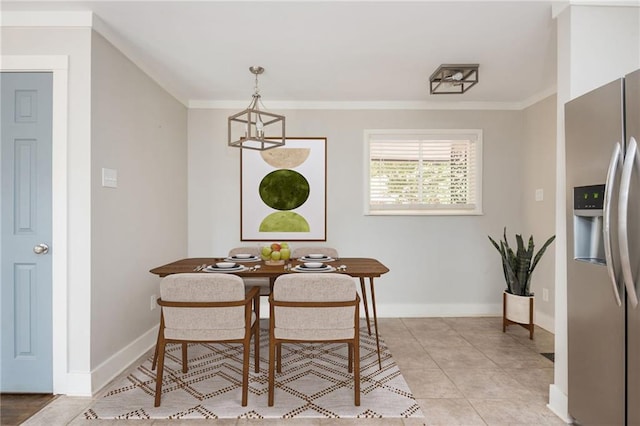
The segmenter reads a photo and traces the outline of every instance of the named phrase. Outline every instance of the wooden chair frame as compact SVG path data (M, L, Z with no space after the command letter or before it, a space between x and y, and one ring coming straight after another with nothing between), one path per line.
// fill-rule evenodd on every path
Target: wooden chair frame
M307 302L275 301L272 292L269 298L270 305L269 348L268 393L268 406L274 406L274 399L275 365L277 360L277 372L281 373L281 343L348 343L348 371L354 374L354 406L360 406L360 361L359 338L359 309L360 299L357 293L354 300L329 302L327 301ZM275 337L275 307L281 307L302 308L321 308L354 307L354 337L350 339L326 340L279 339Z
M182 373L188 372L187 362L187 343L243 343L243 349L242 406L247 406L248 394L248 381L250 354L250 345L251 337L254 336L254 356L255 372L259 373L260 369L259 362L260 358L259 351L260 294L259 287L253 287L246 295L244 300L221 302L177 302L158 299L158 304L162 307L193 308L220 308L245 306L245 330L244 337L240 339L220 340L199 340L165 339L164 334L164 315L162 311L156 351L158 364L154 407L160 406L163 376L165 349L166 343L182 343ZM252 325L252 305L256 318Z

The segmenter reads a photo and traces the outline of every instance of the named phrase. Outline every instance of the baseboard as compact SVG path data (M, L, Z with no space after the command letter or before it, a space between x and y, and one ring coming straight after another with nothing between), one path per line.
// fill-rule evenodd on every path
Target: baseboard
M66 381L64 394L68 396L90 397L92 396L91 387L91 374L88 372L72 372L66 372Z
M547 407L563 421L568 424L572 424L572 420L568 412L568 399L566 394L559 389L554 383L549 386L549 402Z
M550 316L547 314L536 311L534 315L535 320L534 321L535 324L540 327L551 333L555 333L555 318Z
M377 314L379 318L389 318L428 317L451 317L458 316L462 317L471 316L502 316L502 304L377 304ZM371 305L369 306L370 315L372 313Z
M158 331L158 327L154 326L134 341L125 347L94 369L91 373L91 384L90 395L94 394L101 389L116 377L142 355L155 345Z

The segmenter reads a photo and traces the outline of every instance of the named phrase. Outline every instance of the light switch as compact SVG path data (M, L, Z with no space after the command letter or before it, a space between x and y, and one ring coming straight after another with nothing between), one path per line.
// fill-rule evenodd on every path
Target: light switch
M117 188L117 170L113 169L106 168L102 168L102 186L104 187L113 188Z
M535 192L535 200L538 201L543 201L543 189L537 189Z

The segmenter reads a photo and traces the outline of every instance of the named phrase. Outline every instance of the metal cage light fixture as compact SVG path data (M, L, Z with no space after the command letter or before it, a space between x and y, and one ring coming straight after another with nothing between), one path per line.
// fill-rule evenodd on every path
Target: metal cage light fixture
M441 64L429 78L430 84L430 94L462 94L478 83L479 79L478 72L479 64Z
M264 72L264 68L259 66L251 66L249 69L251 73L255 75L255 87L251 102L245 110L233 115L228 118L228 145L234 147L261 151L278 147L285 145L285 116L267 112L261 98L258 85L258 76Z

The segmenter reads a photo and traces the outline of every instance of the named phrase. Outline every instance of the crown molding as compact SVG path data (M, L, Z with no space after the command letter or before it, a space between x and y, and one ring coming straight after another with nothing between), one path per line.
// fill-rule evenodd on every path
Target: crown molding
M468 101L450 102L404 101L326 101L322 102L316 101L268 101L268 108L274 110L522 110L554 94L556 90L555 86L524 101L518 102L472 102ZM234 101L190 100L187 108L194 109L242 109L247 107L247 101Z
M118 50L122 54L126 57L164 90L180 103L188 108L188 99L170 82L156 78L155 74L150 67L146 66L145 62L132 46L129 41L125 39L107 25L98 16L94 16L93 25L93 30L102 36Z
M417 101L268 101L268 108L274 110L517 110L522 109L521 103L515 102L439 102ZM215 101L193 100L188 103L188 108L199 109L231 109L246 108L246 101Z
M560 1L552 1L552 16L555 20L563 11L571 6L584 6L607 7L640 7L640 0L564 0Z
M616 7L640 7L640 0L569 0L569 4L573 6L593 6Z
M520 109L522 110L527 108L545 99L550 96L557 94L557 86L553 84L553 86L525 100L520 103Z
M41 28L88 28L100 34L118 49L122 54L128 58L148 76L184 106L188 106L188 100L174 87L166 82L156 79L150 69L144 66L141 59L129 45L127 41L123 39L112 30L96 15L90 11L3 11L0 15L0 27Z

